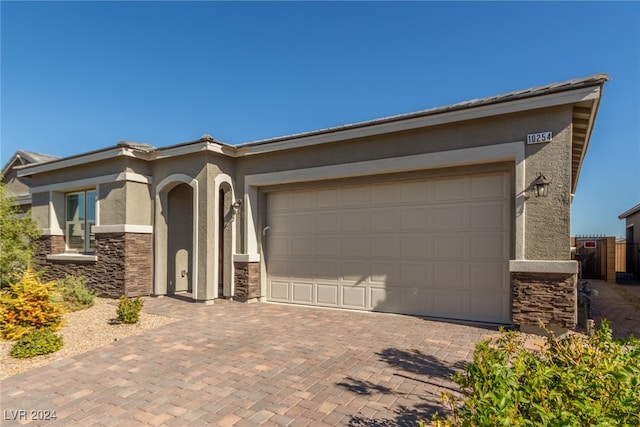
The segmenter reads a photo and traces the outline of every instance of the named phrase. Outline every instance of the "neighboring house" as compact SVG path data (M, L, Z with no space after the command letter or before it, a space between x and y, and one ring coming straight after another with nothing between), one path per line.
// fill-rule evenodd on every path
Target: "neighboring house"
M626 228L625 237L626 255L626 272L634 274L636 278L640 278L640 204L639 204L624 212L617 217L620 219L624 219Z
M17 174L18 167L31 164L38 164L58 159L58 157L22 150L18 150L5 165L2 170L2 180L6 183L8 191L15 197L15 201L22 213L26 213L31 206L30 181L30 177L19 177Z
M593 128L606 75L602 74L443 107L231 147L206 136L196 141L163 148L124 142L110 148L17 169L18 177L31 179L32 215L43 229L37 256L51 278L70 272L87 276L92 287L105 295L168 295L184 292L198 302L210 303L220 297L402 313L463 320L525 325L541 321L570 328L576 325L576 262L570 260L570 204ZM551 182L548 197L535 197L533 186L541 173Z

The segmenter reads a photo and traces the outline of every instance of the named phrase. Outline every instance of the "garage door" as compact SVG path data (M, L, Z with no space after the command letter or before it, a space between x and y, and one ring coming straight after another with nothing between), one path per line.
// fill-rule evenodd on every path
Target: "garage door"
M341 308L411 314L456 319L504 323L510 323L510 298L508 274L509 245L510 181L507 172L449 178L364 185L348 185L323 189L268 193L268 221L266 262L268 278L268 297L270 301Z

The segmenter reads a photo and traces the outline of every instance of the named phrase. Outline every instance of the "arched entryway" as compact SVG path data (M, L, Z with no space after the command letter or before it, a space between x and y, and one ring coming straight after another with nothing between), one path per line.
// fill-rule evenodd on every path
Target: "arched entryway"
M156 209L154 233L155 237L155 261L154 295L166 295L187 294L198 300L197 254L198 194L198 181L184 174L175 174L164 179L156 188Z
M181 183L172 188L167 194L167 203L168 207L167 222L168 226L167 247L167 295L173 295L180 293L193 293L193 286L192 277L195 273L191 268L193 261L193 189L187 184Z

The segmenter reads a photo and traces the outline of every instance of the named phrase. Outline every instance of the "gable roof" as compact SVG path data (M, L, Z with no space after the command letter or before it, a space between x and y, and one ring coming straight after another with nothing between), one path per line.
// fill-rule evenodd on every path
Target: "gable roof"
M638 212L640 212L640 204L637 205L624 212L617 217L620 219L624 219Z
M4 166L2 169L2 174L3 176L12 168L16 166L21 166L25 165L34 164L44 163L60 159L58 157L46 154L38 153L25 150L17 150L14 154Z

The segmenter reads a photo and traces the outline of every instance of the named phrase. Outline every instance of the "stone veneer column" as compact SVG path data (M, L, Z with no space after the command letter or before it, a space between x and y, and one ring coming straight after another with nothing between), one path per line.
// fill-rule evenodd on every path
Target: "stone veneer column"
M257 299L261 297L260 292L260 287L259 262L234 261L235 279L234 278L235 290L234 299L244 302Z
M125 270L124 275L125 291L125 295L130 296L135 296L150 295L152 291L152 262L153 258L152 247L152 234L148 233L127 233L124 235L125 251Z
M578 266L576 261L510 261L512 293L512 322L525 330L528 326L537 327L540 321L551 327L559 327L565 329L574 329L577 324L577 290L576 285Z

